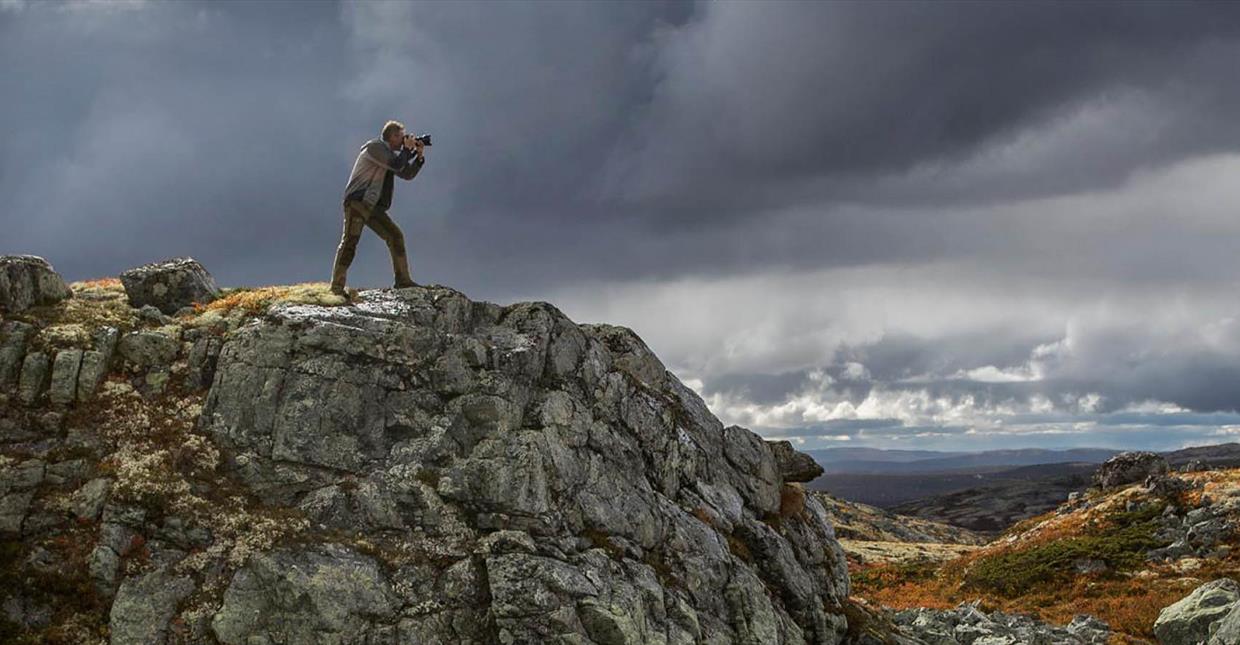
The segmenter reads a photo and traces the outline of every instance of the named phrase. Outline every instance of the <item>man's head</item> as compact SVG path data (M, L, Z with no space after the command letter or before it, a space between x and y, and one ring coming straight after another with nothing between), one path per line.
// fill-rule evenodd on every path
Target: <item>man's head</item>
M399 150L401 146L404 135L404 126L401 122L393 120L388 120L385 124L382 130L382 138L389 146L392 150Z

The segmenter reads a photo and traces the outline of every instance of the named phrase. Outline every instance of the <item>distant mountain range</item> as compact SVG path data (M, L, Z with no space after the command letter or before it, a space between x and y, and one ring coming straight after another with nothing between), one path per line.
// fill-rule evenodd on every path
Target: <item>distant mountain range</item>
M1061 450L1033 449L996 450L970 453L954 452L887 450L864 448L833 448L807 451L823 467L827 474L902 474L965 471L973 472L979 469L998 469L1056 463L1101 463L1121 451L1111 449L1085 448Z
M982 532L995 533L1024 518L1042 513L1063 502L1070 492L1086 488L1097 465L1121 451L1091 448L1063 450L1029 449L984 451L972 453L896 450L848 447L808 451L827 471L807 486L849 501L876 506L902 514L944 522ZM1240 442L1215 445L1195 447L1161 453L1174 468L1198 459L1213 467L1240 467Z

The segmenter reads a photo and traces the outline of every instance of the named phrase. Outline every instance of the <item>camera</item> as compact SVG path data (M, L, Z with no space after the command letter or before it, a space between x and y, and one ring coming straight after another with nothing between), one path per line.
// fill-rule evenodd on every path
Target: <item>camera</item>
M415 140L419 141L425 146L431 146L431 136L429 133L416 136ZM408 136L413 136L411 135L405 135Z

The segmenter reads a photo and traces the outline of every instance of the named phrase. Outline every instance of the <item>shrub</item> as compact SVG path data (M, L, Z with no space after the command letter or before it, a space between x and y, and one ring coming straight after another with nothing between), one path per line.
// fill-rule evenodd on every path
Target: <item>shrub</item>
M1017 548L978 558L964 576L964 586L970 589L993 592L1006 597L1020 596L1042 586L1064 582L1073 575L1074 562L1084 559L1104 561L1111 570L1124 571L1136 568L1143 563L1146 551L1164 545L1153 537L1157 527L1155 519L1166 504L1152 504L1136 511L1119 513L1111 516L1105 526L1095 528L1093 532Z

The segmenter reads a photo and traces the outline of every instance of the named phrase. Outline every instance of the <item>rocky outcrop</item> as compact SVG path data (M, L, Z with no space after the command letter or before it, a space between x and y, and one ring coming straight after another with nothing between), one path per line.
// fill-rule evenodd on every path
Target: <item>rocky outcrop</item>
M784 440L780 441L767 441L776 460L778 470L785 481L794 482L809 482L823 474L824 470L811 456L797 451L793 448L791 442Z
M195 303L206 303L215 299L220 293L215 281L202 265L192 258L179 257L148 264L130 269L119 275L132 307L139 308L149 305L166 314L172 314Z
M1169 471L1168 463L1165 458L1155 452L1124 452L1109 459L1098 468L1093 477L1093 486L1105 491L1144 481L1148 476L1164 474Z
M1153 536L1163 546L1149 550L1145 555L1148 560L1160 562L1175 561L1188 557L1214 559L1226 558L1231 552L1235 525L1234 518L1240 515L1240 499L1230 494L1219 498L1204 494L1200 495L1196 504L1192 506L1181 504L1182 493L1202 489L1203 481L1190 481L1177 476L1157 475L1146 479L1146 492L1169 501L1162 514L1155 521L1158 527ZM1233 492L1219 486L1221 492Z
M0 313L12 314L24 311L34 306L49 305L72 296L71 291L60 276L44 258L31 255L0 255Z
M74 308L3 322L0 331L0 532L5 542L0 634L36 641L52 632L63 642L87 642L109 629L113 643L598 643L840 643L845 637L849 585L845 560L824 507L788 478L796 454L777 456L768 443L743 427L722 425L630 329L608 325L577 325L548 303L490 304L441 287L362 291L348 307L280 301L264 310L228 305L173 318L129 307L120 284L94 280Z
M938 645L1105 645L1110 637L1110 628L1106 623L1087 615L1077 615L1069 625L1060 626L1051 625L1024 615L997 612L987 613L979 609L977 603L963 603L952 610L916 609L897 612L892 620L917 642Z
M1240 585L1230 578L1222 578L1200 586L1183 599L1163 609L1153 627L1154 632L1162 645L1225 645L1240 642L1231 638L1240 622L1240 612L1235 616L1230 615L1240 609Z
M443 555L399 566L338 544L268 552L251 559L231 580L210 630L223 643L296 642L302 630L347 635L346 642L364 642L637 643L838 643L844 636L848 583L844 559L822 505L812 498L791 509L782 495L787 464L798 461L744 428L721 426L697 395L670 374L637 336L621 326L575 324L549 303L522 303L505 307L470 300L449 288L363 291L351 307L280 305L223 339L199 427L225 449L225 468L259 498L302 510L316 526L392 539L394 544L429 537Z

